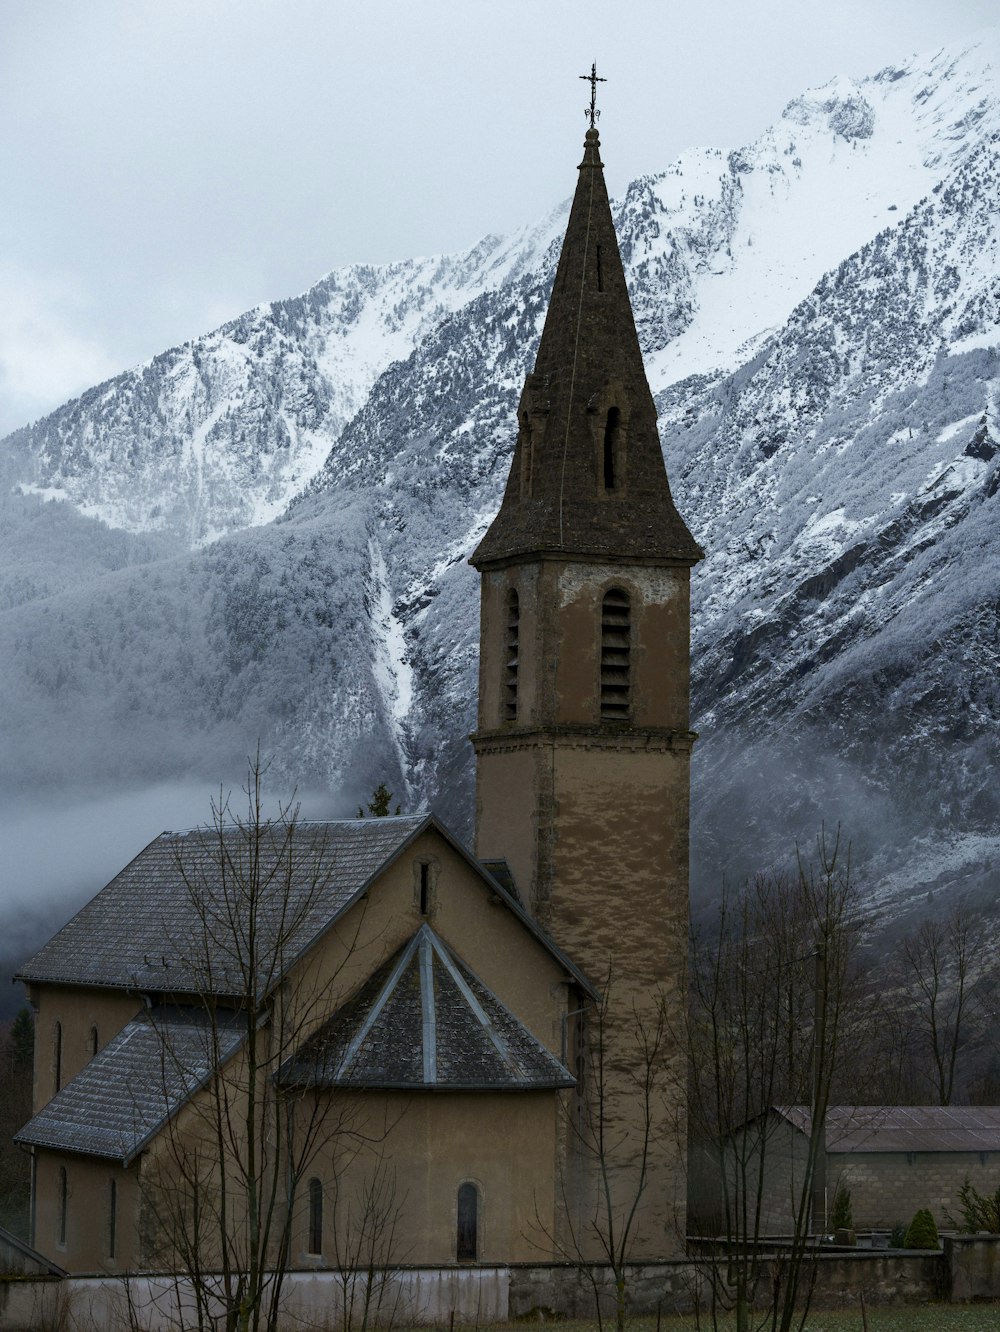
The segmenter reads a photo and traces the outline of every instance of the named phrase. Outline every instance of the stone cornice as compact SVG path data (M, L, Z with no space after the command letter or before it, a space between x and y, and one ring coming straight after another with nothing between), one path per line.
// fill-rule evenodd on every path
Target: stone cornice
M703 556L688 556L680 557L628 555L615 551L568 553L564 550L554 547L514 554L501 558L479 560L475 555L466 561L482 574L519 565L542 563L613 565L625 567L662 568L692 568Z
M625 724L611 730L607 725L593 726L564 724L545 727L525 727L507 726L473 733L470 738L477 754L507 752L552 747L564 749L577 749L637 752L663 752L674 751L690 754L698 733L657 727L635 727Z

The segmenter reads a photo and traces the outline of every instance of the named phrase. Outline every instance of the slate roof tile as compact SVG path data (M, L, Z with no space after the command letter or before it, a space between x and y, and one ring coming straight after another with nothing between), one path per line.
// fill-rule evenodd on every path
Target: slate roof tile
M531 1090L573 1086L574 1078L426 924L279 1070L278 1080L286 1085L336 1086L454 1090Z
M217 1040L221 1064L240 1046L246 1031L239 1014L219 1010L214 1030L203 1008L161 1005L132 1019L15 1137L16 1143L107 1157L128 1164L147 1141L207 1079L212 1068L213 1043Z
M164 833L153 841L20 969L19 980L106 986L179 994L196 993L238 994L245 992L238 947L234 947L232 919L242 921L240 884L251 880L262 885L259 951L278 974L364 887L371 878L427 821L426 815L297 824L290 851L278 823L267 828L257 859L251 862L247 834L234 828L220 837L209 829ZM274 953L274 940L285 937L284 960ZM205 943L209 934L216 936L209 963Z

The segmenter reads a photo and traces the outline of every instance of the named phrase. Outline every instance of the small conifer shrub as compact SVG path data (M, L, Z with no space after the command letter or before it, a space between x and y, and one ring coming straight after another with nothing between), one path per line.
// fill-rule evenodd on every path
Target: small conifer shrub
M980 1194L967 1175L958 1193L959 1215L957 1219L946 1211L945 1217L948 1224L964 1233L1000 1233L1000 1187L992 1194Z
M910 1249L939 1249L939 1241L937 1229L933 1216L929 1209L919 1209L915 1214L906 1233L904 1247Z
M838 1183L835 1193L831 1212L829 1225L831 1230L853 1230L853 1222L850 1190L845 1187L843 1183Z

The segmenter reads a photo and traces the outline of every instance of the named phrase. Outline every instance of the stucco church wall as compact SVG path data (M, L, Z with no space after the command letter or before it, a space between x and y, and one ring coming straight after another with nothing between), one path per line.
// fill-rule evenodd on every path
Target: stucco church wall
M142 1004L139 995L82 986L31 985L28 996L36 1009L33 1085L33 1114L49 1101L57 1089L56 1066L56 1024L61 1024L61 1055L59 1084L64 1086L80 1071L93 1055L91 1045L93 1028L97 1029L98 1049L102 1048L140 1011Z
M491 903L491 891L473 868L436 833L429 831L416 840L378 879L366 896L331 930L325 933L292 977L291 987L300 991L303 1003L312 1005L300 1024L303 1037L334 1011L382 963L426 922L553 1054L561 1056L562 1014L566 1008L566 971L500 900ZM426 861L432 866L431 909L426 916L419 911L419 862ZM316 1006L315 997L321 995L325 1002Z
M292 1252L296 1267L330 1266L350 1247L357 1223L363 1191L381 1165L387 1182L386 1201L398 1218L392 1243L384 1234L386 1263L445 1264L456 1261L458 1188L469 1181L477 1188L477 1262L529 1261L551 1250L555 1205L553 1170L556 1135L557 1098L554 1092L506 1093L417 1092L340 1096L337 1109L355 1129L376 1141L358 1154L349 1136L333 1140L322 1150L310 1171L324 1186L323 1248L320 1256L308 1253L308 1189L301 1189Z
M78 1271L126 1271L136 1263L135 1241L139 1225L139 1190L137 1169L125 1169L111 1161L77 1155L38 1150L36 1156L35 1231L33 1246L59 1265ZM67 1185L65 1239L61 1241L61 1216L62 1200L61 1169L65 1169ZM115 1220L115 1254L111 1253L111 1181L116 1185Z
M558 723L593 725L599 718L601 643L601 607L604 596L611 587L621 588L629 595L632 649L631 672L631 723L636 727L660 727L684 730L688 728L689 664L689 570L685 567L660 567L552 561L543 564L540 594L556 613L545 618L541 660L556 664L549 677L554 694L547 713Z
M632 723L638 727L689 728L689 570L685 567L628 566L547 559L487 572L482 579L479 729L492 730L503 726L508 624L508 588L518 592L518 727L549 723L595 725L599 722L599 704L602 598L609 587L621 587L629 593L633 644Z

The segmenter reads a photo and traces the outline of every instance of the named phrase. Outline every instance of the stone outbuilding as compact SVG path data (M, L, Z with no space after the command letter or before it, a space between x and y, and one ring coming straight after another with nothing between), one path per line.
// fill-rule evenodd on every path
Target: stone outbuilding
M853 1223L856 1229L884 1229L908 1225L918 1208L930 1209L939 1227L946 1226L946 1213L957 1215L959 1189L967 1177L981 1193L994 1194L1000 1185L1000 1107L952 1106L833 1106L828 1109L826 1124L826 1170L828 1209L839 1185L850 1191ZM763 1233L785 1234L792 1226L793 1200L798 1198L811 1129L811 1114L808 1106L776 1106L747 1126L747 1137L765 1144L764 1188L761 1203ZM696 1154L693 1158L691 1206L703 1228L718 1227L721 1210L718 1170Z

